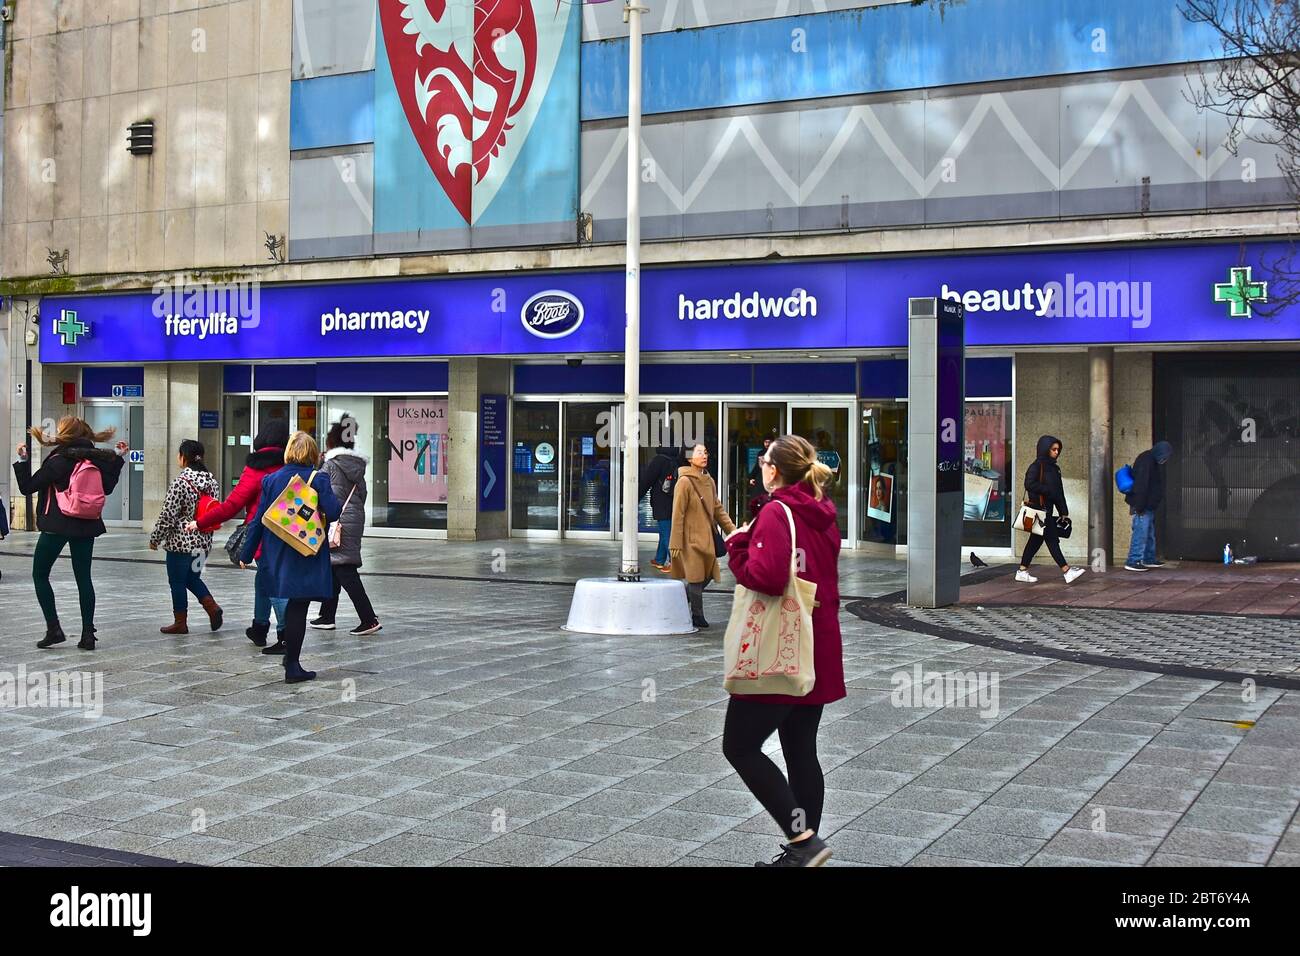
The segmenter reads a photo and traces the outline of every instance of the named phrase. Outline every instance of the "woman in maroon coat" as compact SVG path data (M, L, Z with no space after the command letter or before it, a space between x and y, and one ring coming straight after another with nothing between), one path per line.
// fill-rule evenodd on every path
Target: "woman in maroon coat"
M817 834L824 801L824 781L816 750L818 728L824 705L846 697L839 622L838 557L841 542L834 505L823 490L835 477L829 468L818 460L813 446L802 437L786 435L775 440L759 460L765 487L772 495L755 520L727 538L730 568L739 584L764 594L779 595L785 591L790 570L792 543L785 511L775 503L785 503L793 515L798 547L804 556L796 575L817 584L816 605L813 611L815 685L806 696L764 695L731 695L723 737L723 754L788 837L775 861L758 866L821 866L832 854ZM775 730L779 735L790 779L762 752L763 744Z

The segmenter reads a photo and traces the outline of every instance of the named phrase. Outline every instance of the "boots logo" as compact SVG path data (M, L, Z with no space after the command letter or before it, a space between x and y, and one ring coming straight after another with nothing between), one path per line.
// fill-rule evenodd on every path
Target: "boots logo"
M555 71L574 4L540 0L477 0L453 4L438 0L379 0L379 15L392 76L406 119L429 167L463 221L473 224L491 203L518 158L537 117Z
M577 298L561 290L548 290L536 294L526 301L521 311L521 320L524 328L532 334L545 339L558 339L572 334L582 323L584 316L583 306Z

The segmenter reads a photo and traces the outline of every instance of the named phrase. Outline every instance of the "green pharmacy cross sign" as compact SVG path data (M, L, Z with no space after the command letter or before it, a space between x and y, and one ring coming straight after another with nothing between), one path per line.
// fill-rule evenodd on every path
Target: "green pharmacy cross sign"
M75 346L81 336L90 336L90 325L79 320L75 311L67 310L62 310L58 319L54 320L53 327L54 333L60 336L61 342L64 346Z
M1215 302L1226 302L1230 304L1230 316L1235 317L1252 317L1252 303L1259 302L1264 303L1268 302L1267 291L1267 282L1253 282L1251 276L1252 266L1231 268L1229 282L1214 284Z

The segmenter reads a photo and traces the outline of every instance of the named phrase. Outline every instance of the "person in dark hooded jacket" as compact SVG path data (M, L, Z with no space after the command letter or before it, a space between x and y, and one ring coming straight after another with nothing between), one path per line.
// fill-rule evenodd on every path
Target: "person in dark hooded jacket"
M654 456L641 471L639 502L649 490L652 513L658 528L658 546L651 565L663 573L670 573L669 554L674 485L680 463L680 454L670 447L660 447Z
M38 494L36 513L37 526L40 533L33 557L33 579L36 592L46 623L46 634L37 647L46 648L67 640L58 618L54 593L49 578L54 563L65 547L69 548L80 604L83 633L77 647L93 651L96 643L94 621L96 598L91 575L94 538L106 532L102 518L81 518L63 514L56 491L67 491L74 471L82 461L89 461L99 470L105 497L111 494L118 482L128 448L126 442L118 441L116 451L94 447L112 437L114 429L96 433L83 419L68 416L59 420L54 437L47 437L38 426L29 430L33 439L49 450L36 473L32 474L27 445L19 445L13 466L19 491L25 495Z
M773 694L731 696L725 719L722 749L725 757L788 838L776 860L759 866L803 867L822 866L832 853L818 835L824 800L824 780L817 754L818 729L824 706L846 696L839 615L838 563L841 541L835 506L825 490L834 482L834 472L818 458L812 444L802 437L787 435L774 440L759 460L771 502L760 510L753 522L726 537L730 569L740 585L766 595L783 595L790 577L793 545L785 509L771 504L779 502L789 507L802 560L796 572L798 577L816 583L816 604L812 612L815 684L805 697ZM779 734L789 780L761 749L774 731Z
M1143 572L1163 566L1157 557L1155 529L1155 513L1165 497L1165 483L1164 466L1173 455L1172 445L1166 441L1159 441L1149 450L1142 452L1133 463L1132 468L1134 482L1132 490L1125 496L1132 520L1132 533L1130 549L1125 570Z
M1063 488L1063 481L1058 461L1063 446L1059 439L1045 434L1038 440L1036 460L1028 467L1024 481L1027 501L1030 507L1045 511L1043 534L1030 534L1015 579L1023 583L1036 583L1037 579L1029 574L1029 566L1041 546L1046 542L1049 552L1060 568L1068 585L1085 573L1085 569L1069 566L1060 548L1057 517L1069 518L1069 511Z
M343 505L338 521L343 529L340 547L330 549L330 559L333 582L333 597L322 602L319 615L308 623L315 629L333 630L341 591L346 590L359 618L360 624L348 633L357 636L370 635L382 629L358 571L362 564L361 545L365 522L365 504L367 499L366 470L369 458L355 449L356 420L345 414L327 433L325 454L322 469L329 477L334 494Z

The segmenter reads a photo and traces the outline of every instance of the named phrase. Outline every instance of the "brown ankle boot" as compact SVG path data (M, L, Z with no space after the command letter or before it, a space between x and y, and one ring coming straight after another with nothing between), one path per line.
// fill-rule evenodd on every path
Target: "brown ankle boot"
M187 619L187 612L174 612L175 622L171 625L160 628L160 632L164 634L188 634Z
M216 602L214 598L209 595L201 600L201 604L209 618L211 628L213 631L217 630L222 626L223 620L223 613L222 609Z

